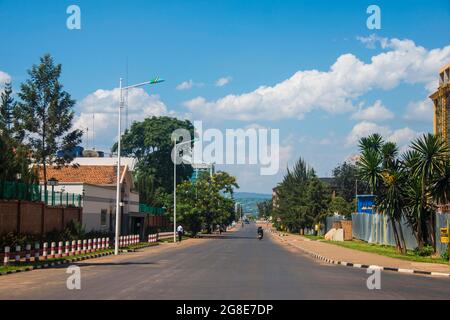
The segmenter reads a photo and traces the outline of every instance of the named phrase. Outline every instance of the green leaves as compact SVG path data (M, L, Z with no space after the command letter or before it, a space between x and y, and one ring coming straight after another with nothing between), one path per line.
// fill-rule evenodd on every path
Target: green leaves
M71 98L70 94L63 90L63 87L59 80L62 68L60 64L55 65L52 57L48 54L41 57L39 65L34 65L28 72L30 78L21 85L21 89L18 95L20 99L15 114L20 124L19 128L22 132L33 152L33 156L37 162L44 165L56 163L60 165L71 161L72 157L69 151L74 147L81 142L82 131L78 130L72 130L72 123L74 115L73 108L75 101ZM56 157L57 150L63 151L64 157Z
M229 225L232 221L236 219L234 201L232 195L235 188L239 188L234 177L225 172L218 172L211 177L207 174L201 175L195 183L189 181L185 181L178 185L177 192L177 215L179 215L178 221L195 234L200 231L202 225L209 231L211 231L211 226L217 225Z
M437 136L430 134L426 134L412 142L409 149L399 157L397 146L391 142L383 142L378 134L360 139L361 157L357 164L359 176L370 185L372 192L377 195L377 208L380 213L386 214L390 217L395 230L395 222L400 223L405 216L414 231L420 248L426 243L435 242L433 235L435 226L433 220L436 203L447 203L450 195L449 184L450 175L449 160L449 152L446 143ZM399 228L400 235L396 235L398 249L403 249L400 241L403 237Z
M322 220L328 213L328 207L330 200L330 192L325 184L320 181L315 174L314 170L310 167L300 158L294 166L292 170L289 169L282 182L277 188L277 200L273 215L278 224L278 228L282 226L293 232L298 232L308 227L312 227L313 224Z

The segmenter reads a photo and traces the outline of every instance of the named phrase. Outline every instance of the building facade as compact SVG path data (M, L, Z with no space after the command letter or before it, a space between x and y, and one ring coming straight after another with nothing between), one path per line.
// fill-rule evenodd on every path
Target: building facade
M68 192L82 196L82 201L83 215L82 222L86 231L101 231L112 232L115 228L117 166L112 162L115 160L107 160L100 158L81 158L84 160L76 159L71 165L60 167L47 166L47 178L57 180L57 185L53 188L55 192ZM144 234L144 223L147 215L139 211L139 194L134 188L132 171L129 165L132 160L123 159L124 164L121 168L121 217L122 234ZM39 170L40 182L43 185L43 177L42 170Z
M440 69L439 74L439 86L436 92L435 92L429 97L432 99L434 106L434 117L433 128L434 134L439 136L450 145L450 127L449 123L450 117L449 118L450 100L450 62L444 66Z

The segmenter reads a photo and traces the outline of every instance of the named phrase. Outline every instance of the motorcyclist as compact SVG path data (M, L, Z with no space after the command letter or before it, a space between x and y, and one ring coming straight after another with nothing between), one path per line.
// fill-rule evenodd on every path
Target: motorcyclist
M257 231L258 237L261 237L262 240L263 236L263 228L260 226Z

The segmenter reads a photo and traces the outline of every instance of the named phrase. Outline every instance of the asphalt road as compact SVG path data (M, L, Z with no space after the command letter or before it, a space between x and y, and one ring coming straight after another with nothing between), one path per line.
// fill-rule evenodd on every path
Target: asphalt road
M79 264L81 272L81 290L68 290L66 286L66 268L56 268L0 277L0 299L175 299L218 299L222 300L247 299L431 299L450 299L450 279L446 279L386 272L381 272L381 290L369 290L366 285L367 277L366 270L326 264L313 259L294 248L279 244L267 233L262 241L256 240L256 227L252 223L241 230L226 234L223 238L202 240L192 240L180 245L167 244L118 257L109 257L85 261Z

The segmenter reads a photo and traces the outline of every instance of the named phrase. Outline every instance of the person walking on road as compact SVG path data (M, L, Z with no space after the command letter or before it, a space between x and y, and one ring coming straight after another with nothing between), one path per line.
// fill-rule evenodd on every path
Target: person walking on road
M184 232L184 230L181 224L177 227L178 241L180 242L182 241L182 237Z

